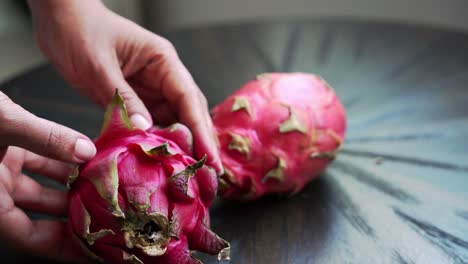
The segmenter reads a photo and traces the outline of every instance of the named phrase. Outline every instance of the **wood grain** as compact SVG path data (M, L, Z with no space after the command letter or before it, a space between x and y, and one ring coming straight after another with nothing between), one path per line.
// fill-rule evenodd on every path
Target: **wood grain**
M336 160L319 179L311 183L299 194L290 198L270 197L249 203L237 203L217 200L212 209L212 228L232 243L232 263L468 263L468 73L468 34L404 25L341 21L294 20L208 27L164 34L175 44L180 56L207 97L211 107L220 102L243 83L260 73L275 71L302 71L320 74L335 88L347 111L349 128L343 150ZM97 136L102 118L102 110L92 105L70 88L48 64L24 74L2 85L1 89L26 108L39 115L77 129L91 136ZM2 254L21 262L38 263L38 259L9 251ZM201 256L205 263L216 263L213 257Z

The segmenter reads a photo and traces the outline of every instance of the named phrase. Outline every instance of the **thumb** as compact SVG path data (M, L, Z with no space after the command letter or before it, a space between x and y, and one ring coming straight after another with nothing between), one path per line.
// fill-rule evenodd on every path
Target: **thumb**
M65 162L80 163L93 158L96 153L96 149L92 141L86 136L71 129L53 122L38 117L27 111L12 101L4 94L0 91L0 148L11 145L26 149L40 155Z
M125 104L130 120L135 127L145 130L149 129L153 124L152 118L149 112L143 102L136 93L134 89L128 84L123 75L122 71L119 66L113 63L114 67L109 67L106 72L103 81L105 82L104 86L108 88L107 91L108 102L110 101L115 92L115 89L118 89L120 95L124 100Z

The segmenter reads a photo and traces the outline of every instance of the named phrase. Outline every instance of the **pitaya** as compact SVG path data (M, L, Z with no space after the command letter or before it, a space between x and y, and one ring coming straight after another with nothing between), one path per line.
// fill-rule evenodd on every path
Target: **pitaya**
M211 254L218 254L219 259L229 259L229 243L219 237L209 229L210 222L208 209L216 194L217 184L216 172L204 164L206 158L197 161L192 158L192 137L188 128L180 124L176 124L164 129L154 127L147 131L134 128L130 123L121 97L117 93L106 111L104 124L100 136L95 143L98 151L96 157L79 167L69 181L70 193L69 226L80 242L85 252L97 260L113 263L201 263L190 255L195 250Z
M271 73L259 75L257 79L248 82L218 105L212 109L212 116L219 142L221 159L224 167L224 174L219 180L221 197L237 199L255 199L266 194L275 193L297 193L311 180L318 176L335 157L344 138L346 124L344 108L332 88L319 76L303 73Z

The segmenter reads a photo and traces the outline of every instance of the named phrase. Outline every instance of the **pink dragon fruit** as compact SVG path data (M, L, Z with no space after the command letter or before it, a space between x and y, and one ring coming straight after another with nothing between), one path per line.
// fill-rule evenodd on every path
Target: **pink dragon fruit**
M130 123L121 97L117 93L108 107L100 137L95 141L98 152L95 158L79 167L69 181L69 226L80 242L85 252L97 260L112 263L182 263L187 264L200 262L191 256L190 251L196 250L210 254L218 254L218 259L229 259L229 243L219 237L209 229L210 222L208 209L216 194L217 180L215 172L204 164L206 157L198 162L192 158L192 138L189 129L179 123L165 129L155 128L145 131L134 128Z
M311 180L317 177L335 157L344 138L346 126L345 111L337 96L330 86L321 77L303 73L272 73L259 75L257 79L249 82L212 109L212 116L220 145L221 159L226 173L219 179L220 195L226 198L241 199L255 199L268 193L297 193Z

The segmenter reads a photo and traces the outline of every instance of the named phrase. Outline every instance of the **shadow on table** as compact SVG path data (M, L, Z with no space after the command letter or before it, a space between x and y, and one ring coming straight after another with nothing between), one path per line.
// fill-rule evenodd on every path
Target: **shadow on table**
M332 181L324 175L311 183L301 192L290 198L268 197L251 202L240 202L217 200L211 210L211 221L212 229L222 237L231 242L231 263L256 263L260 260L264 263L304 263L319 254L328 239L330 228L334 222L332 202ZM196 257L202 259L204 263L217 263L216 259L210 256L200 255Z

